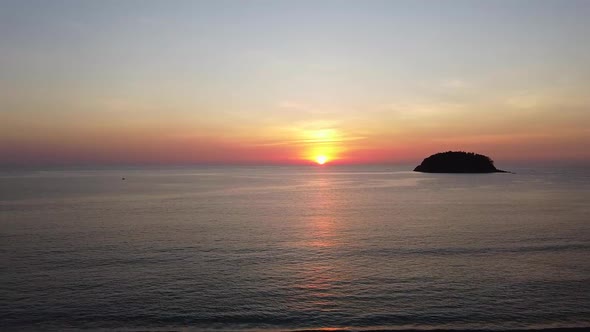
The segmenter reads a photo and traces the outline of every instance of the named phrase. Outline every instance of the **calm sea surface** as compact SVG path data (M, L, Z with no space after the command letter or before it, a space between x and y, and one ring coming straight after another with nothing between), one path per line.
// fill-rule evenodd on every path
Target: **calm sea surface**
M82 171L0 172L0 329L6 330L86 328L95 329L264 329L287 330L322 328L377 329L482 328L492 329L590 326L590 171L581 169L513 169L517 174L460 175L412 173L402 168L374 167L205 167L197 168Z

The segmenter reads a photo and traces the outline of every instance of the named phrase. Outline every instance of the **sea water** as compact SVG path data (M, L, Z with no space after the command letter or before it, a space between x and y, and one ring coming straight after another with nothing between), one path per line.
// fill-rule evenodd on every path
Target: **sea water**
M190 168L26 171L0 172L0 327L4 330L54 329L210 329L233 330L254 329L287 330L330 328L365 329L493 329L590 326L590 171L572 168L513 169L517 174L424 174L411 172L411 167L196 167Z

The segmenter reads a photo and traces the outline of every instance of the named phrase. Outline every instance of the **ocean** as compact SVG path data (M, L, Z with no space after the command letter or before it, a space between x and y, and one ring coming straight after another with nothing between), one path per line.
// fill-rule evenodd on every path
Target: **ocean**
M590 171L586 168L508 168L516 174L426 174L411 172L411 167L368 166L364 167L262 167L213 167L141 168L91 170L7 171L0 173L0 328L4 330L279 330L338 329L361 330L390 329L508 329L590 327Z

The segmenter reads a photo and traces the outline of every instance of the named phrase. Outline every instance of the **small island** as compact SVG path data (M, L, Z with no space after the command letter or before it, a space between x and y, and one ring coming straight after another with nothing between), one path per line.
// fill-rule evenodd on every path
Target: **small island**
M457 151L447 151L449 152L438 153L430 156L424 159L421 164L413 170L417 172L434 173L494 173L499 172L504 173L507 171L500 170L495 167L492 159L484 155L469 152Z

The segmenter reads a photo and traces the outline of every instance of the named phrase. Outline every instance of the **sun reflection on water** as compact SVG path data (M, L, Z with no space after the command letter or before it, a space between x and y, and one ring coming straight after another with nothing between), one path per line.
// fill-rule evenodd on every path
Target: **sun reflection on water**
M317 174L318 178L314 179L311 191L305 196L308 203L309 217L303 222L303 234L297 245L307 255L300 260L302 265L298 266L295 287L300 290L301 300L296 306L300 306L306 310L312 310L320 312L332 312L338 310L338 303L344 281L341 272L343 268L337 258L341 245L339 238L340 231L337 217L339 213L340 206L334 180L329 174Z

